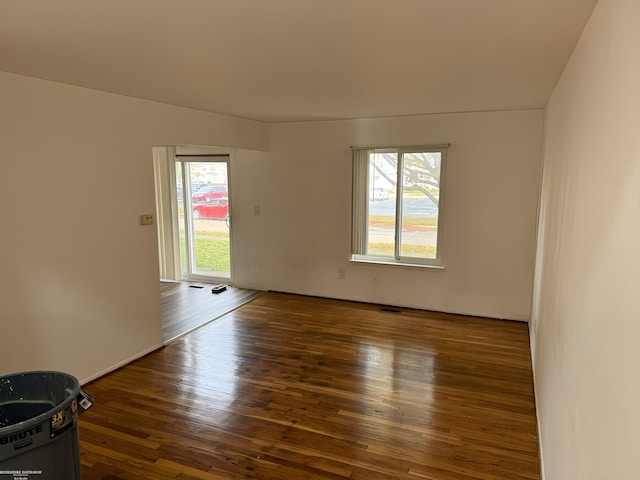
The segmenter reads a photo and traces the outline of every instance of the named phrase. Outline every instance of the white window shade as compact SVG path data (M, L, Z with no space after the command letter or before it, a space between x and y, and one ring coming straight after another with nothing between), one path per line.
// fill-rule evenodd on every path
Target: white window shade
M352 153L353 162L352 173L353 177L352 204L352 254L365 255L367 251L368 236L367 221L368 197L367 199L369 168L369 157L370 151L367 147L360 149L354 149Z

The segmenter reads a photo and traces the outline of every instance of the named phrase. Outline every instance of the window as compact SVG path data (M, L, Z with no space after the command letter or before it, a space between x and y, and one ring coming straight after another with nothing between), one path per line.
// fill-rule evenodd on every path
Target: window
M362 147L353 147L353 210L352 233L352 260L369 262L411 265L441 266L440 225L442 220L441 203L443 197L444 175L448 144L439 146L374 148Z
M176 208L178 214L177 223L179 238L182 278L195 281L204 279L217 282L230 282L232 277L231 264L231 233L229 191L229 156L220 154L208 156L195 156L179 153L176 157L176 188L179 196Z

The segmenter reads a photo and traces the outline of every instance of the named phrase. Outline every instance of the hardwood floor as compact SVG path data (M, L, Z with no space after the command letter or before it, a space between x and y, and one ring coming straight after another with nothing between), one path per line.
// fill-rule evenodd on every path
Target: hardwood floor
M84 387L95 399L95 406L80 417L81 460L83 480L171 479L176 480L253 478L258 479L409 479L456 480L539 479L536 425L527 324L401 309L401 313L387 313L372 305L273 293L269 293L157 351Z
M212 294L211 289L212 285L202 283L161 281L161 298L163 333L163 342L166 344L195 329L232 311L240 306L249 302L265 293L261 291L237 288L229 286L224 292Z

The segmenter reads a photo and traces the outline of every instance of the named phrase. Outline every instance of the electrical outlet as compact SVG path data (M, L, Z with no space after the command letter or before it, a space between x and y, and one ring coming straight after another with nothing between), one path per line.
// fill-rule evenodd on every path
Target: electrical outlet
M139 220L141 225L153 225L154 223L154 215L152 214L142 214L144 215L140 215Z
M340 268L339 270L338 268L338 278L344 280L346 277L346 272L344 268Z

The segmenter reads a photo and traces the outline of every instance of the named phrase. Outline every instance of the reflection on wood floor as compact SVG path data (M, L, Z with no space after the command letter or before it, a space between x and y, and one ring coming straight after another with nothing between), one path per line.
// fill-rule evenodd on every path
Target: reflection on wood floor
M527 324L401 309L400 313L388 313L373 305L274 293L269 293L145 357L84 387L95 399L95 406L80 417L82 480L201 480L246 478L265 479L421 479L458 480L539 479L536 425Z
M229 286L224 292L212 294L211 289L212 285L204 283L161 281L161 298L163 333L163 342L166 344L187 333L201 326L226 314L260 296L266 292L254 290L237 288Z

